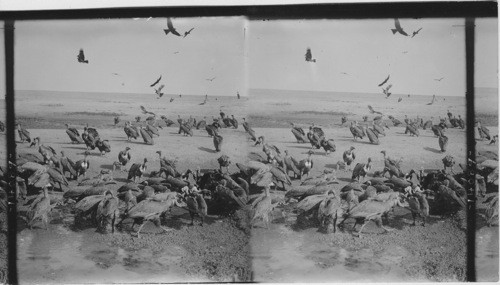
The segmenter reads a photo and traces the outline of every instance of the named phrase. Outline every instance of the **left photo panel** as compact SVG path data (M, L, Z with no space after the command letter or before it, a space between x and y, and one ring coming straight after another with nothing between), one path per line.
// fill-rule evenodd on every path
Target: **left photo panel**
M216 282L251 280L248 217L238 205L246 203L248 188L245 181L229 173L239 173L235 162L247 160L248 138L243 127L248 102L245 51L246 19L238 17L171 18L165 17L91 20L15 21L15 49L14 66L18 186L17 212L17 233L18 277L21 284L43 283ZM0 120L4 121L5 105L1 102ZM0 156L5 166L6 150L1 148ZM0 245L6 244L3 233L0 237ZM0 145L4 145L5 136L0 135ZM0 270L6 267L2 256ZM0 91L5 86L0 80ZM6 251L1 247L0 256Z

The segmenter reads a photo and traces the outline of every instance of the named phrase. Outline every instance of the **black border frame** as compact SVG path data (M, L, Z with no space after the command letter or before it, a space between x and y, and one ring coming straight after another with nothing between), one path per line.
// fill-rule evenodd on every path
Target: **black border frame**
M498 19L498 3L493 1L467 2L400 2L366 3L308 4L245 6L203 6L108 8L61 10L0 11L0 20L4 21L5 50L7 134L7 151L9 159L16 157L15 146L14 73L14 25L16 20L53 20L86 19L110 19L140 17L164 17L169 16L182 17L205 16L246 16L249 20L298 19L357 19L396 18L466 18L466 93L467 115L467 144L468 158L475 161L474 114L474 18L493 17ZM15 195L9 194L8 201L8 284L18 284L17 267L17 255L16 204ZM475 281L475 214L475 196L471 195L468 200L467 231L467 281Z

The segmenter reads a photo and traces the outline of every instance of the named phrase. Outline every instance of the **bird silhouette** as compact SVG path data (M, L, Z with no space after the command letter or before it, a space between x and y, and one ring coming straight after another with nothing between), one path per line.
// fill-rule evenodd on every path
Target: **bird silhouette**
M208 81L212 81L217 77L212 77L214 78L205 79Z
M384 94L386 95L386 100L392 93L389 92L389 90L392 86L392 84L389 84L384 90L384 88L382 89Z
M408 35L402 28L398 19L396 17L395 22L395 29L391 29L392 33L395 34L397 32L401 34L401 35L408 36Z
M79 54L77 56L78 62L81 63L87 63L88 65L89 61L84 59L86 58L85 57L83 49L80 49Z
M440 80L444 79L444 77L437 79L433 79L436 81L442 81Z
M191 33L192 30L194 30L194 28L189 29L191 30L185 32L183 38L184 38Z
M417 29L419 30L414 31L411 37L412 37L412 38L418 34L421 29L422 31L422 28Z
M165 34L167 35L171 32L173 34L177 36L181 36L176 30L173 26L172 22L170 18L167 18L167 28L169 29L164 29Z
M305 60L308 62L317 62L315 61L317 60L312 58L312 53L310 48L307 48L307 50L305 56Z
M156 114L152 112L146 110L144 106L141 105L140 107L143 113L146 114L150 114L154 116L156 116Z
M154 87L155 85L159 83L162 77L162 74L154 83L150 85L150 87Z
M398 100L398 102L401 102L402 100L401 96Z
M159 86L158 89L155 89L155 93L160 97L161 97L165 94L160 91L166 86L163 84Z
M174 100L174 98L172 98L171 97L170 102L173 102Z
M178 54L179 52L180 51L177 51L173 52L173 54Z
M379 87L383 85L389 80L390 76L389 74L387 77L382 83L378 84Z

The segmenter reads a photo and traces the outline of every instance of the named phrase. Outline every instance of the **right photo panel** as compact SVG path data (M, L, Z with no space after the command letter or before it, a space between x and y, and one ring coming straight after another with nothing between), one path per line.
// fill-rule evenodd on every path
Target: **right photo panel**
M260 282L406 282L467 281L467 230L465 170L467 166L465 18L434 18L430 19L388 18L363 20L323 19L254 19L250 21L247 35L250 107L248 118L254 143L249 152L249 158L259 171L251 178L251 184L264 188L267 206L258 201L252 204L255 213L252 222L251 252L254 280ZM496 138L497 131L497 18L477 21L477 68L484 68L482 75L476 71L478 124L484 130L478 134L477 148L484 147L485 160L498 166ZM477 178L486 184L480 195L487 202L478 207L478 235L477 267L478 279L491 281L498 280L498 227L487 227L487 223L497 223L497 180Z
M499 266L498 211L499 207L498 200L498 136L498 18L492 18L475 19L475 126L474 131L475 137L477 176L476 177L476 195L477 199L476 206L477 211L476 218L476 273L477 281L488 282L499 282Z

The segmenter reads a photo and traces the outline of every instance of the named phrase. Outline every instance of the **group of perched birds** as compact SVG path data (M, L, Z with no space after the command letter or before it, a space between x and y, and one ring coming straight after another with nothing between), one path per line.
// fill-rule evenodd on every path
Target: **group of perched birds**
M442 158L444 169L425 172L424 169L403 171L402 160L390 158L385 150L381 152L385 167L372 171L372 157L357 158L355 145L345 149L333 169L319 170L319 175L313 176L315 149L323 148L327 155L336 151L335 140L326 138L322 128L312 124L307 133L292 122L291 132L298 143L310 142L311 148L303 158L295 158L285 149L281 149L257 134L244 117L242 125L252 143L250 146L261 148L248 154L249 161L236 163L237 171L230 174L231 159L223 153L217 160L219 169L178 170L176 159L168 159L158 150L159 168L150 171L151 163L146 157L139 162L131 163L133 156L131 147L126 147L118 153L118 159L111 164L112 169L102 169L96 177L88 177L90 151L98 148L101 155L111 152L109 141L101 138L97 129L86 125L81 134L76 128L66 125L66 132L73 144L85 144L83 156L75 162L64 153L44 144L40 137L31 139L29 131L17 125L20 143L28 142L31 148L38 148L38 154L19 152L16 162L9 162L15 166L15 174L3 173L3 177L15 175L18 199L26 210L24 214L28 226L32 227L39 219L47 227L52 208L70 204L76 212L75 223L89 222L103 232L114 232L116 228L123 229L125 221L132 219L131 231L139 223L138 236L146 221L150 221L164 230L161 220L167 218L174 206L185 209L190 213L192 224L198 216L202 225L207 218L216 217L242 209L251 212L250 227L261 221L268 228L271 214L276 207L292 203L294 211L298 213L297 223L313 220L324 232L334 232L352 218L355 227L360 224L359 234L370 220L384 229L382 218L387 216L395 206L405 207L412 213L414 222L421 216L424 225L429 217L430 207L464 212L467 202L468 172L473 163L479 171L475 178L477 195L484 196L488 187L498 187L498 156L490 152L479 153L477 161L461 166L463 172L454 173L455 160L450 154ZM203 128L213 139L216 152L221 151L223 139L219 133L221 128L238 128L239 124L232 114L229 118L221 109L219 116L208 125L205 118L199 121L192 117L186 120L178 117L179 134L192 136L192 130ZM450 127L465 128L461 117L456 118L448 110L447 117L435 125L429 120L405 118L406 132L418 136L418 128L430 128L438 138L442 151L446 151L447 139L443 132ZM171 127L174 122L162 116L158 120L156 115L141 106L142 113L152 115L139 125L125 122L124 130L128 140L142 136L146 144L154 145L153 136L159 136L160 121ZM349 126L354 142L367 136L372 144L379 144L378 136L383 135L389 127L379 114L370 128L353 120ZM489 225L498 214L494 207L499 199L490 198L486 214ZM339 188L338 171L351 171L351 182ZM117 170L128 171L127 182L120 184L112 176ZM489 131L478 122L478 132L490 140ZM394 126L402 125L401 120L388 116ZM370 106L370 113L379 113Z

